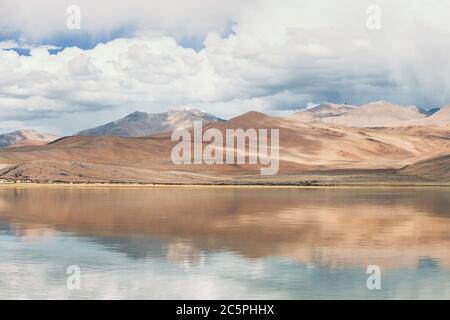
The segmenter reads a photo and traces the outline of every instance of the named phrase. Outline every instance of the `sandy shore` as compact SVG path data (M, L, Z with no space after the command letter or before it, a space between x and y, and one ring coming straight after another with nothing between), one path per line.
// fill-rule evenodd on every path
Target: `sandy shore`
M226 188L279 189L323 189L346 188L450 188L450 183L438 183L436 182L424 183L353 183L308 185L294 184L179 184L157 183L150 184L148 183L75 183L53 182L19 182L0 182L0 188L82 188L122 188L131 189L176 188Z

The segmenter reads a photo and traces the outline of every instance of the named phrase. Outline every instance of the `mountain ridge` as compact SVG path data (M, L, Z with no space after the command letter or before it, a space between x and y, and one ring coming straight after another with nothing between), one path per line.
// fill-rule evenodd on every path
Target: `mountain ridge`
M250 112L229 120L209 123L205 128L215 128L225 134L226 129L271 128L279 128L279 175L271 177L273 183L283 183L288 180L296 184L304 173L320 174L328 181L339 181L340 177L350 176L363 177L369 172L375 172L372 176L378 179L410 179L417 182L412 170L400 171L404 167L434 157L438 157L450 153L450 127L405 127L383 128L358 128L318 122L302 122L292 118L273 117L255 112ZM176 142L171 141L170 131L158 135L143 137L86 136L70 136L42 146L0 150L0 164L7 170L0 174L0 179L12 180L86 182L92 181L109 182L169 183L241 183L252 180L254 184L265 182L259 175L259 165L214 164L176 165L171 161L171 152ZM223 153L225 148L219 148Z
M76 136L111 136L134 137L148 136L180 128L186 128L192 126L193 121L201 121L207 123L221 121L223 120L213 115L197 109L186 109L170 110L166 112L156 113L148 113L140 111L135 111L120 119L92 128L83 130L73 135Z
M384 101L375 101L359 106L324 102L314 107L301 110L291 115L300 121L309 122L321 122L356 127L394 127L414 125L421 125L421 121L425 124L433 122L433 120L425 120L428 119L441 118L442 112L447 107L426 110L414 105L407 106L403 106ZM443 119L439 119L439 124L445 124L450 123L450 114Z
M18 130L2 134L0 134L0 148L15 146L19 146L36 145L48 143L59 138L59 136L54 135L33 130L25 130L21 129L23 130Z

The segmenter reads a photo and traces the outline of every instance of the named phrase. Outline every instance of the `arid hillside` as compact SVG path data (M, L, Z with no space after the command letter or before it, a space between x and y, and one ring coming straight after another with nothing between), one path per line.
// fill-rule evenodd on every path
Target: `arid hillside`
M175 165L171 159L171 152L176 143L171 141L171 132L140 138L93 136L64 137L46 145L9 148L0 150L0 163L3 167L0 178L6 180L94 182L197 183L225 183L243 181L279 183L285 181L292 183L301 182L304 175L316 174L325 175L360 175L364 172L371 172L372 178L377 172L394 174L394 180L415 177L426 180L448 180L448 174L427 174L415 169L421 163L428 163L428 159L437 159L450 154L450 128L446 126L423 126L360 128L320 122L305 122L293 117L272 117L258 112L249 112L228 121L209 123L203 129L215 128L224 133L226 129L279 129L280 134L279 149L280 169L278 175L264 178L259 177L259 165L191 164ZM444 163L448 163L448 158L442 158ZM217 152L225 152L225 147ZM209 143L204 142L204 147Z
M450 181L450 154L446 155L437 157L418 162L414 164L407 166L401 170L401 173L410 175L414 175L426 178L432 180L443 180Z
M38 132L34 130L18 130L13 132L8 133L0 134L0 148L12 146L20 146L41 145L46 144L59 138L58 136L46 133Z

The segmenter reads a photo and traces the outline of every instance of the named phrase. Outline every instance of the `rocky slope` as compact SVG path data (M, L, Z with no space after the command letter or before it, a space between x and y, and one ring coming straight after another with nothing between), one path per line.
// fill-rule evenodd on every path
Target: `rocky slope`
M219 118L205 112L195 109L184 109L180 110L173 110L163 113L155 113L135 112L123 118L98 127L84 130L77 133L76 136L110 136L137 137L146 136L176 129L181 127L184 128L190 127L194 121L201 121L205 123L221 121Z
M340 105L325 103L311 109L298 112L293 115L294 118L303 121L318 121L340 125L356 127L388 127L401 126L411 121L421 120L427 118L427 112L415 106L402 106L382 101L373 102L360 106Z
M0 134L0 148L12 146L19 146L36 145L45 144L49 142L53 141L59 138L59 137L51 134L43 133L33 130L18 130L13 132L2 134Z
M175 165L171 160L171 151L175 144L170 138L170 132L142 138L124 137L85 136L65 137L44 146L10 148L0 150L0 163L4 168L0 174L0 178L16 180L85 182L92 181L112 182L223 183L232 180L239 183L251 180L255 182L268 181L275 183L288 180L295 183L301 180L301 175L312 173L322 173L330 176L347 175L378 174L378 180L390 179L389 175L396 174L411 178L417 176L401 169L405 167L433 157L439 157L450 153L450 127L399 127L359 128L319 122L302 122L292 117L278 118L255 112L250 112L227 121L208 123L203 129L215 128L224 133L226 129L271 129L276 128L280 130L280 170L277 176L261 178L259 169L260 165L218 165ZM224 153L224 148L217 151Z

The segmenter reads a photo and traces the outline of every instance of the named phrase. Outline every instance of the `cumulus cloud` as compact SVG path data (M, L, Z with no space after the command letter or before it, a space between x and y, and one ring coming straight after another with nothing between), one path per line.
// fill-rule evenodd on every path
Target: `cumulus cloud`
M92 1L88 0L42 0L38 1L18 0L1 0L0 5L0 28L9 32L19 32L22 36L34 41L61 34L70 34L66 27L67 9L70 5L76 5L80 7L82 15L82 30L92 34L107 32L121 27L128 26L138 30L157 30L173 36L200 36L211 30L220 31L243 9L253 7L259 0L242 1L238 0L193 0L189 1L169 0L119 0L115 1L103 0Z
M368 1L319 1L289 0L279 1L257 0L243 3L232 1L188 1L172 6L166 1L132 1L98 2L78 1L82 11L82 29L93 34L133 24L134 36L112 40L87 50L74 47L66 48L56 54L50 54L46 43L30 45L30 56L22 56L7 48L16 45L14 38L0 42L0 119L41 122L75 113L91 118L88 113L117 110L109 114L124 114L137 110L155 112L186 105L196 106L224 117L230 117L249 110L256 110L273 113L305 107L312 102L331 101L357 104L380 99L406 104L416 104L426 107L441 106L450 102L450 68L446 54L450 48L450 27L447 22L450 6L449 1L378 1L381 11L381 30L368 30L366 26ZM65 2L45 0L31 10L28 1L6 0L0 4L0 30L20 31L22 39L45 39L65 32ZM202 45L198 51L181 44L189 36L201 37ZM75 129L83 129L87 122L81 122Z

